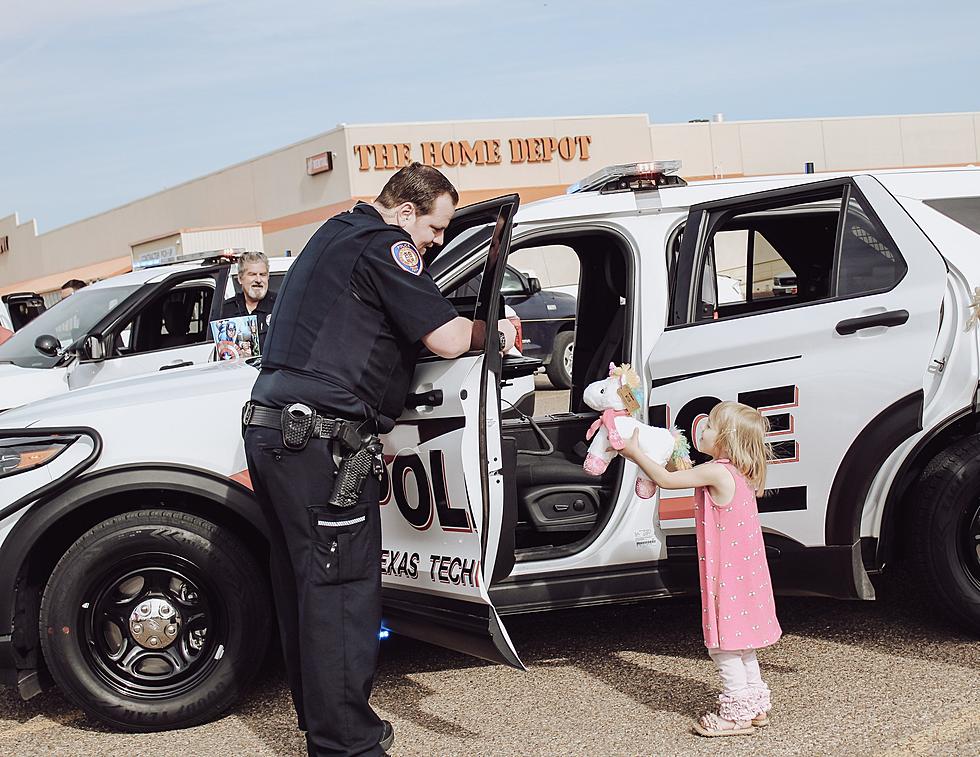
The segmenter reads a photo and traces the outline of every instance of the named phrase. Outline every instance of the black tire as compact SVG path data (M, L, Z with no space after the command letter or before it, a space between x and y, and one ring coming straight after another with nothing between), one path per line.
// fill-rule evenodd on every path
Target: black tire
M40 637L47 667L65 695L89 715L117 729L136 732L158 731L191 726L213 719L234 703L262 663L270 637L272 610L266 578L243 543L229 531L199 517L169 510L141 510L109 518L82 535L59 560L45 588L40 611Z
M572 382L570 367L566 364L565 356L566 351L574 348L574 331L564 331L557 334L554 341L552 357L546 369L547 375L553 386L558 389L570 389Z
M930 595L943 610L980 636L980 437L973 436L961 441L944 451L929 464L919 481L915 493L910 546L919 574L925 579Z

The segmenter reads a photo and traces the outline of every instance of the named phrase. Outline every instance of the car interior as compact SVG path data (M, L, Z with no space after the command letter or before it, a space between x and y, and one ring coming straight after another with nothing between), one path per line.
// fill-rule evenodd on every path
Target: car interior
M887 290L903 277L907 267L891 240L881 227L864 209L858 196L852 195L843 209L840 189L837 197L810 202L745 212L735 209L723 216L712 231L702 269L702 295L696 318L700 320L733 317L806 304L837 297ZM737 301L725 302L713 291L711 270L718 276L727 276L740 282L743 296ZM776 288L777 280L795 278L795 291Z
M143 308L130 324L123 327L113 341L114 354L122 356L203 343L210 339L209 323L214 289L214 281L207 283L198 281L184 283L166 291Z
M615 234L603 231L575 232L531 239L523 247L557 245L572 249L578 259L580 274L578 302L589 302L588 317L577 314L574 358L568 412L545 415L522 413L510 417L505 413L501 422L504 482L504 523L514 525L514 548L516 561L550 559L581 550L591 542L607 523L618 495L622 471L622 459L616 458L601 477L589 475L582 469L587 449L586 432L599 414L581 401L585 386L608 375L608 364L627 361L631 324L627 305L632 281L632 257L626 242ZM462 314L472 313L472 303L455 303ZM515 245L511 254L520 251L522 245ZM454 290L464 282L458 280L453 285Z
M759 212L733 215L722 222L711 237L709 258L720 261L720 248L727 236L731 242L737 239L737 250L731 250L735 257L736 277L742 282L742 301L717 304L718 317L734 316L827 298L830 294L839 211L839 200L837 206L810 208L808 212ZM796 294L775 294L771 290L760 293L758 283L764 279L772 281L776 268L780 273L796 275ZM714 318L714 307L699 314L700 318ZM725 267L716 261L716 274L726 274Z

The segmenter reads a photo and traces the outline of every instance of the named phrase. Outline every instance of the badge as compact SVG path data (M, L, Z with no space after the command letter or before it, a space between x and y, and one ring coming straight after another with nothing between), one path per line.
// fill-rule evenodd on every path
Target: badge
M422 257L411 242L401 241L391 245L391 254L397 265L404 270L417 276L421 274L423 267Z

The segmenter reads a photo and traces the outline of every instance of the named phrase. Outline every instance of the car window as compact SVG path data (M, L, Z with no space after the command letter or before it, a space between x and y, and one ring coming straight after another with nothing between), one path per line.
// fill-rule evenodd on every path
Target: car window
M84 335L102 319L138 289L140 285L106 287L87 287L60 301L31 321L0 346L0 362L10 362L25 368L46 368L54 366L58 361L59 357L47 357L38 352L34 346L35 340L41 335L51 335L58 339L64 349Z
M513 269L508 267L505 271L501 289L501 293L505 295L524 293L525 289L524 284L520 277Z
M721 215L710 232L699 270L700 293L696 311L696 320L711 320L766 311L834 296L833 275L841 197L803 203L794 201L761 210L732 211Z
M980 235L980 197L960 197L956 198L940 198L924 201L924 204L934 209L976 233Z
M722 230L713 236L712 243L716 267L717 305L752 302L767 298L785 298L796 294L796 273L760 229L745 229ZM788 287L787 281L792 281L794 286Z
M837 290L838 296L849 296L887 290L893 287L904 277L907 267L890 238L871 215L866 211L858 197L852 195L848 200L841 240L840 258Z
M821 188L811 200L801 202L798 196L764 206L715 210L700 261L698 299L695 305L695 320L722 319L838 297L851 297L889 290L901 280L908 268L891 238L855 188L842 185Z
M141 309L134 319L120 328L113 340L113 354L123 356L204 343L210 339L209 324L214 288L213 283L192 282L179 285L167 291Z

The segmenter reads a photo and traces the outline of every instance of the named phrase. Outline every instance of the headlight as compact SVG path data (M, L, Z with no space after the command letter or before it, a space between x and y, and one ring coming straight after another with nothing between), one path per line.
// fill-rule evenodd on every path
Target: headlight
M19 437L0 439L0 478L24 472L44 465L50 462L77 440L78 436L52 436L39 438Z

